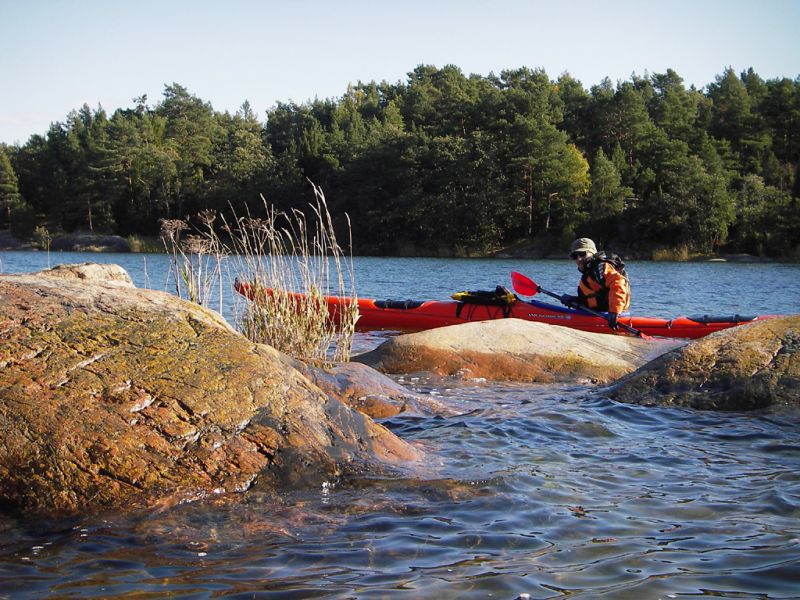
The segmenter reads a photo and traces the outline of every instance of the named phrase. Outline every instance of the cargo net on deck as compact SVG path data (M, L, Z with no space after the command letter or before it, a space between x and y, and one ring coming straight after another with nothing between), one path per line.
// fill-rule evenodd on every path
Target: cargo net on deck
M456 311L456 316L460 316L461 311L465 304L477 304L503 307L504 316L507 317L511 314L511 305L518 301L518 297L506 288L502 286L498 286L492 291L483 290L471 291L463 291L452 294L451 298L459 302Z

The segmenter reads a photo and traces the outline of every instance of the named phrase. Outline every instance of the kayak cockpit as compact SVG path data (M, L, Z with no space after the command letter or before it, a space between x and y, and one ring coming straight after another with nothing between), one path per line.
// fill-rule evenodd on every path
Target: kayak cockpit
M373 303L375 307L383 309L398 309L405 310L418 308L425 302L418 300L394 300L388 299L386 300L375 300Z
M741 323L754 321L759 317L756 315L745 315L733 314L735 315L723 316L713 316L709 315L695 316L687 316L686 318L692 321L703 324L722 323Z

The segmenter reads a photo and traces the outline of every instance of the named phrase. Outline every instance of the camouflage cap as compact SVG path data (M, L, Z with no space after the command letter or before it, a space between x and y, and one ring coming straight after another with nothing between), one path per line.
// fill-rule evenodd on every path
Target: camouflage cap
M572 258L575 253L580 252L585 252L588 254L594 255L597 254L597 249L594 242L588 238L579 238L574 241L571 245L569 255Z

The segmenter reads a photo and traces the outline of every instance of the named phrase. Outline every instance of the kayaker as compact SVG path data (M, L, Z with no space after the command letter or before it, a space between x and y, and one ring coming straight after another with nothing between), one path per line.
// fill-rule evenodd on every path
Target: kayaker
M608 324L614 331L618 328L617 320L619 314L628 310L630 303L630 284L621 259L616 254L608 258L604 252L598 252L595 243L590 238L578 238L570 246L570 258L576 261L577 266L582 275L578 285L578 296L562 295L560 301L565 305L571 307L584 306L593 310L608 313Z

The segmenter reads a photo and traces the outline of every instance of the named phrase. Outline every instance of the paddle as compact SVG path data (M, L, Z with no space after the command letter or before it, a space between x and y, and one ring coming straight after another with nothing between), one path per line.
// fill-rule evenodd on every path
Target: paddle
M518 272L512 272L511 276L513 289L520 294L526 296L533 296L541 292L554 298L560 300L561 296L540 287L536 282L524 275ZM618 321L617 325L627 331L645 340L652 340L653 338L637 329ZM606 320L606 317L601 313L581 305L572 305L570 307L601 318Z

